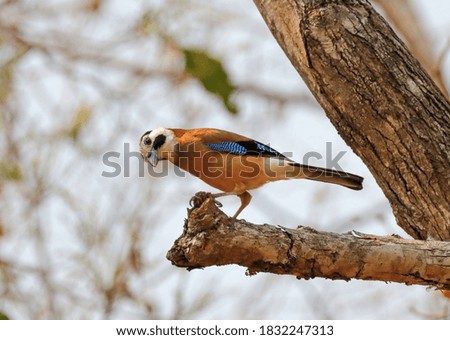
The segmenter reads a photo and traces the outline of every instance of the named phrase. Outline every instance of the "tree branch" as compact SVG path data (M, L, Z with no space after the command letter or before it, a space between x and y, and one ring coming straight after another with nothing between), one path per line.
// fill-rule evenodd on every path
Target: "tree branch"
M217 208L216 203L210 194L202 192L193 197L194 207L188 211L188 218L185 223L183 233L166 256L174 265L191 269L209 266L235 264L249 268L247 273L270 272L276 274L286 274L306 279L317 277L345 280L355 279L385 281L432 286L442 289L450 289L450 243L439 241L424 241L403 239L397 236L382 237L354 232L343 234L320 232L308 227L300 226L295 230L277 226L265 225L257 225L241 220L234 221Z

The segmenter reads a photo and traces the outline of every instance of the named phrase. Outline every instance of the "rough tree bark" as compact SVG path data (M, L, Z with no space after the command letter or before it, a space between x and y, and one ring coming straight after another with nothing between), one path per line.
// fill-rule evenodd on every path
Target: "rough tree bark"
M346 280L353 279L390 281L411 284L428 285L443 289L450 289L450 242L409 240L395 236L383 237L358 233L354 231L344 235L327 232L318 232L311 228L301 226L297 229L289 229L278 226L264 225L256 225L242 220L234 221L217 208L213 197L207 193L199 193L193 198L194 208L188 211L188 218L185 223L183 235L177 240L167 256L175 265L192 269L215 265L237 264L248 268L247 273L267 272L293 275L298 278L308 279L316 277Z
M450 103L382 17L376 12L367 0L286 0L272 1L254 0L269 28L342 137L368 167L388 199L399 226L414 238L425 239L430 236L440 240L450 240L450 123Z
M365 163L388 198L399 226L416 239L450 240L450 103L385 21L366 0L254 0L269 28L344 140ZM449 278L447 259L450 255L448 245L433 243L410 243L394 238L356 241L345 235L315 234L315 243L335 245L334 251L327 247L326 255L332 257L320 265L308 274L300 274L312 264L303 261L308 256L302 250L306 243L300 243L295 264L307 266L291 273L304 278L319 275L332 278L367 278L433 285L448 288ZM219 218L214 221L218 234L204 234L202 223L215 218L214 212L204 212L203 221L190 214L186 232L175 244L168 256L174 264L186 267L223 264L225 260L215 254L212 248L242 242L249 246L248 252L257 250L252 242L261 228L239 229L249 231L246 235L231 228L225 228L230 222ZM248 261L245 247L232 250L236 262L256 271L264 270L264 267L254 267L262 260L269 270L290 263L288 249L281 242L279 246L286 259L280 262L276 255L262 254L261 259ZM341 268L338 260L352 253L360 256L351 267L348 263L348 270ZM197 254L201 249L211 261L199 262L192 256L194 249ZM426 266L430 258L440 258L439 271ZM388 273L376 272L381 258L389 268ZM377 252L372 246L382 241L382 254ZM346 243L345 255L337 245ZM416 263L406 262L411 255ZM241 222L236 222L235 227L246 226ZM365 263L362 272L361 267L361 257ZM273 233L281 233L280 229L275 229ZM321 257L319 250L315 255ZM278 269L270 271L278 273Z
M446 47L440 56L434 58L432 51L432 45L430 39L425 33L420 24L418 24L419 19L413 4L410 0L376 0L383 10L386 16L405 40L410 50L429 74L446 97L448 97L448 91L441 73L442 59L448 51Z

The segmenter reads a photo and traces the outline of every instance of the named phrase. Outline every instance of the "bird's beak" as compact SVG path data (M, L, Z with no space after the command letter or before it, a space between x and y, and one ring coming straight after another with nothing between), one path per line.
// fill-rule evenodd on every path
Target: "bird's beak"
M153 149L147 153L147 161L154 167L158 164L159 158L158 160L157 150Z

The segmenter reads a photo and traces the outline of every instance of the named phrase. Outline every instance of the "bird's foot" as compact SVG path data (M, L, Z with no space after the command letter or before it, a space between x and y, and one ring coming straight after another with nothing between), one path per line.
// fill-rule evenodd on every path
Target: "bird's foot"
M217 200L214 196L213 194L212 196L213 200L216 206L216 207L220 208L224 205L222 203Z
M210 194L206 192L198 192L190 199L189 204L191 207L196 208L200 206L206 200Z
M222 208L222 203L221 203L215 199L217 198L212 194L207 192L197 192L191 199L189 203L191 207L196 208L200 207L208 198L212 198L216 206L220 208L221 206Z

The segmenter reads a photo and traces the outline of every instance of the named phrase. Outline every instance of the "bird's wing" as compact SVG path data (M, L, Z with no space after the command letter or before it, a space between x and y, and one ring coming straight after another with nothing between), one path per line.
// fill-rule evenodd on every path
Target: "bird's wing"
M244 136L223 130L207 128L200 128L202 129L182 130L177 129L175 133L179 135L180 144L199 143L207 149L218 152L239 155L246 155L281 158L286 159L284 155L267 145Z
M208 148L214 151L233 154L239 155L243 155L262 156L267 157L286 158L283 154L265 144L252 140L248 140L246 141L225 141L213 143L204 143Z

